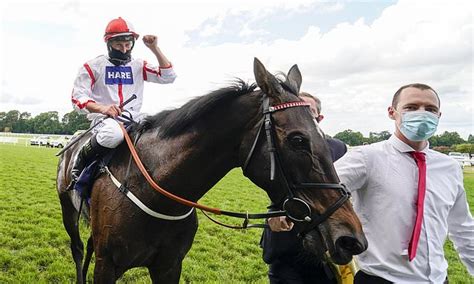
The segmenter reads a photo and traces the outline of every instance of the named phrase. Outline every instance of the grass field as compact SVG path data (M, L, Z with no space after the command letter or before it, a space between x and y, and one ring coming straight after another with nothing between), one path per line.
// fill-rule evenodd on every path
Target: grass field
M57 162L55 155L58 149L4 145L0 146L0 283L71 283L75 279L73 262L70 254L69 239L62 225L60 207L55 188L55 174ZM210 222L199 212L200 226L193 245L183 264L181 283L267 283L267 267L261 259L261 250L258 245L261 233L257 228L243 231L226 229ZM262 212L266 210L268 199L264 193L243 177L240 170L234 170L216 185L200 202L227 210ZM449 264L450 283L474 283L459 260L450 243L445 248ZM119 283L150 283L146 269L133 269L125 274ZM474 169L465 168L465 183L472 212L474 208ZM90 233L86 227L82 226L83 241ZM219 218L228 222L237 222L231 219ZM90 272L88 280L93 280Z

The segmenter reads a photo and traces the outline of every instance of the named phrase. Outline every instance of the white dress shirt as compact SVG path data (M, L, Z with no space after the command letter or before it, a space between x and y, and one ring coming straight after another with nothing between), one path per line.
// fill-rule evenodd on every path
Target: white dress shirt
M368 250L360 255L358 259L361 270L368 274L375 275L396 283L443 283L447 275L447 262L444 256L443 246L448 234L470 274L474 276L474 221L468 207L463 181L462 169L455 160L441 153L431 150L427 146L422 152L426 153L427 176L426 194L424 204L424 217L416 257L411 263L408 259L408 246L415 223L418 176L418 169L413 158L408 152L415 150L392 134L389 140L355 148L349 152L334 164L341 180L352 193L354 208L360 219L369 244Z

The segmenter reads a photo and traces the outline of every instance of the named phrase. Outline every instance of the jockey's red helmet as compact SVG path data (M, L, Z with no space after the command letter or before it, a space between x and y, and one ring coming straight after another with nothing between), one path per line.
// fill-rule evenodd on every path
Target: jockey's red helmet
M117 37L122 37L133 36L134 40L138 39L139 35L135 32L133 25L129 22L119 17L119 18L111 20L108 24L105 30L104 39L105 42L107 42L111 39Z

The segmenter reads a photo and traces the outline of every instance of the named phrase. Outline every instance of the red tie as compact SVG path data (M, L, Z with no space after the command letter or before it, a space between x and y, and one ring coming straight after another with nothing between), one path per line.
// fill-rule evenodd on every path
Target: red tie
M412 261L415 257L421 230L421 228L423 217L424 203L426 188L426 169L425 154L421 152L410 152L414 159L418 167L419 172L418 183L418 196L416 205L417 207L416 219L415 224L408 248L409 261Z

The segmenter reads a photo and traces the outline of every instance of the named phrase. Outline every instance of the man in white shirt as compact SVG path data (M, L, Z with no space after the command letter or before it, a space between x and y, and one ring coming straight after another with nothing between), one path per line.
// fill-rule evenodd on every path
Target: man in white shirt
M401 87L395 94L392 103L388 110L388 116L395 121L395 133L388 140L357 148L349 152L334 164L341 180L353 194L354 207L362 223L369 244L368 249L358 257L360 269L355 278L355 283L444 283L447 279L447 262L444 256L443 246L447 236L452 240L461 260L467 268L470 274L474 276L474 221L468 207L463 181L462 170L456 161L445 155L429 149L428 139L434 134L441 114L439 97L431 87L423 84L412 84ZM424 162L414 160L415 152L423 157ZM419 224L420 230L415 230L415 223ZM424 189L422 194L419 187L419 182ZM419 201L418 196L424 196L424 200Z

